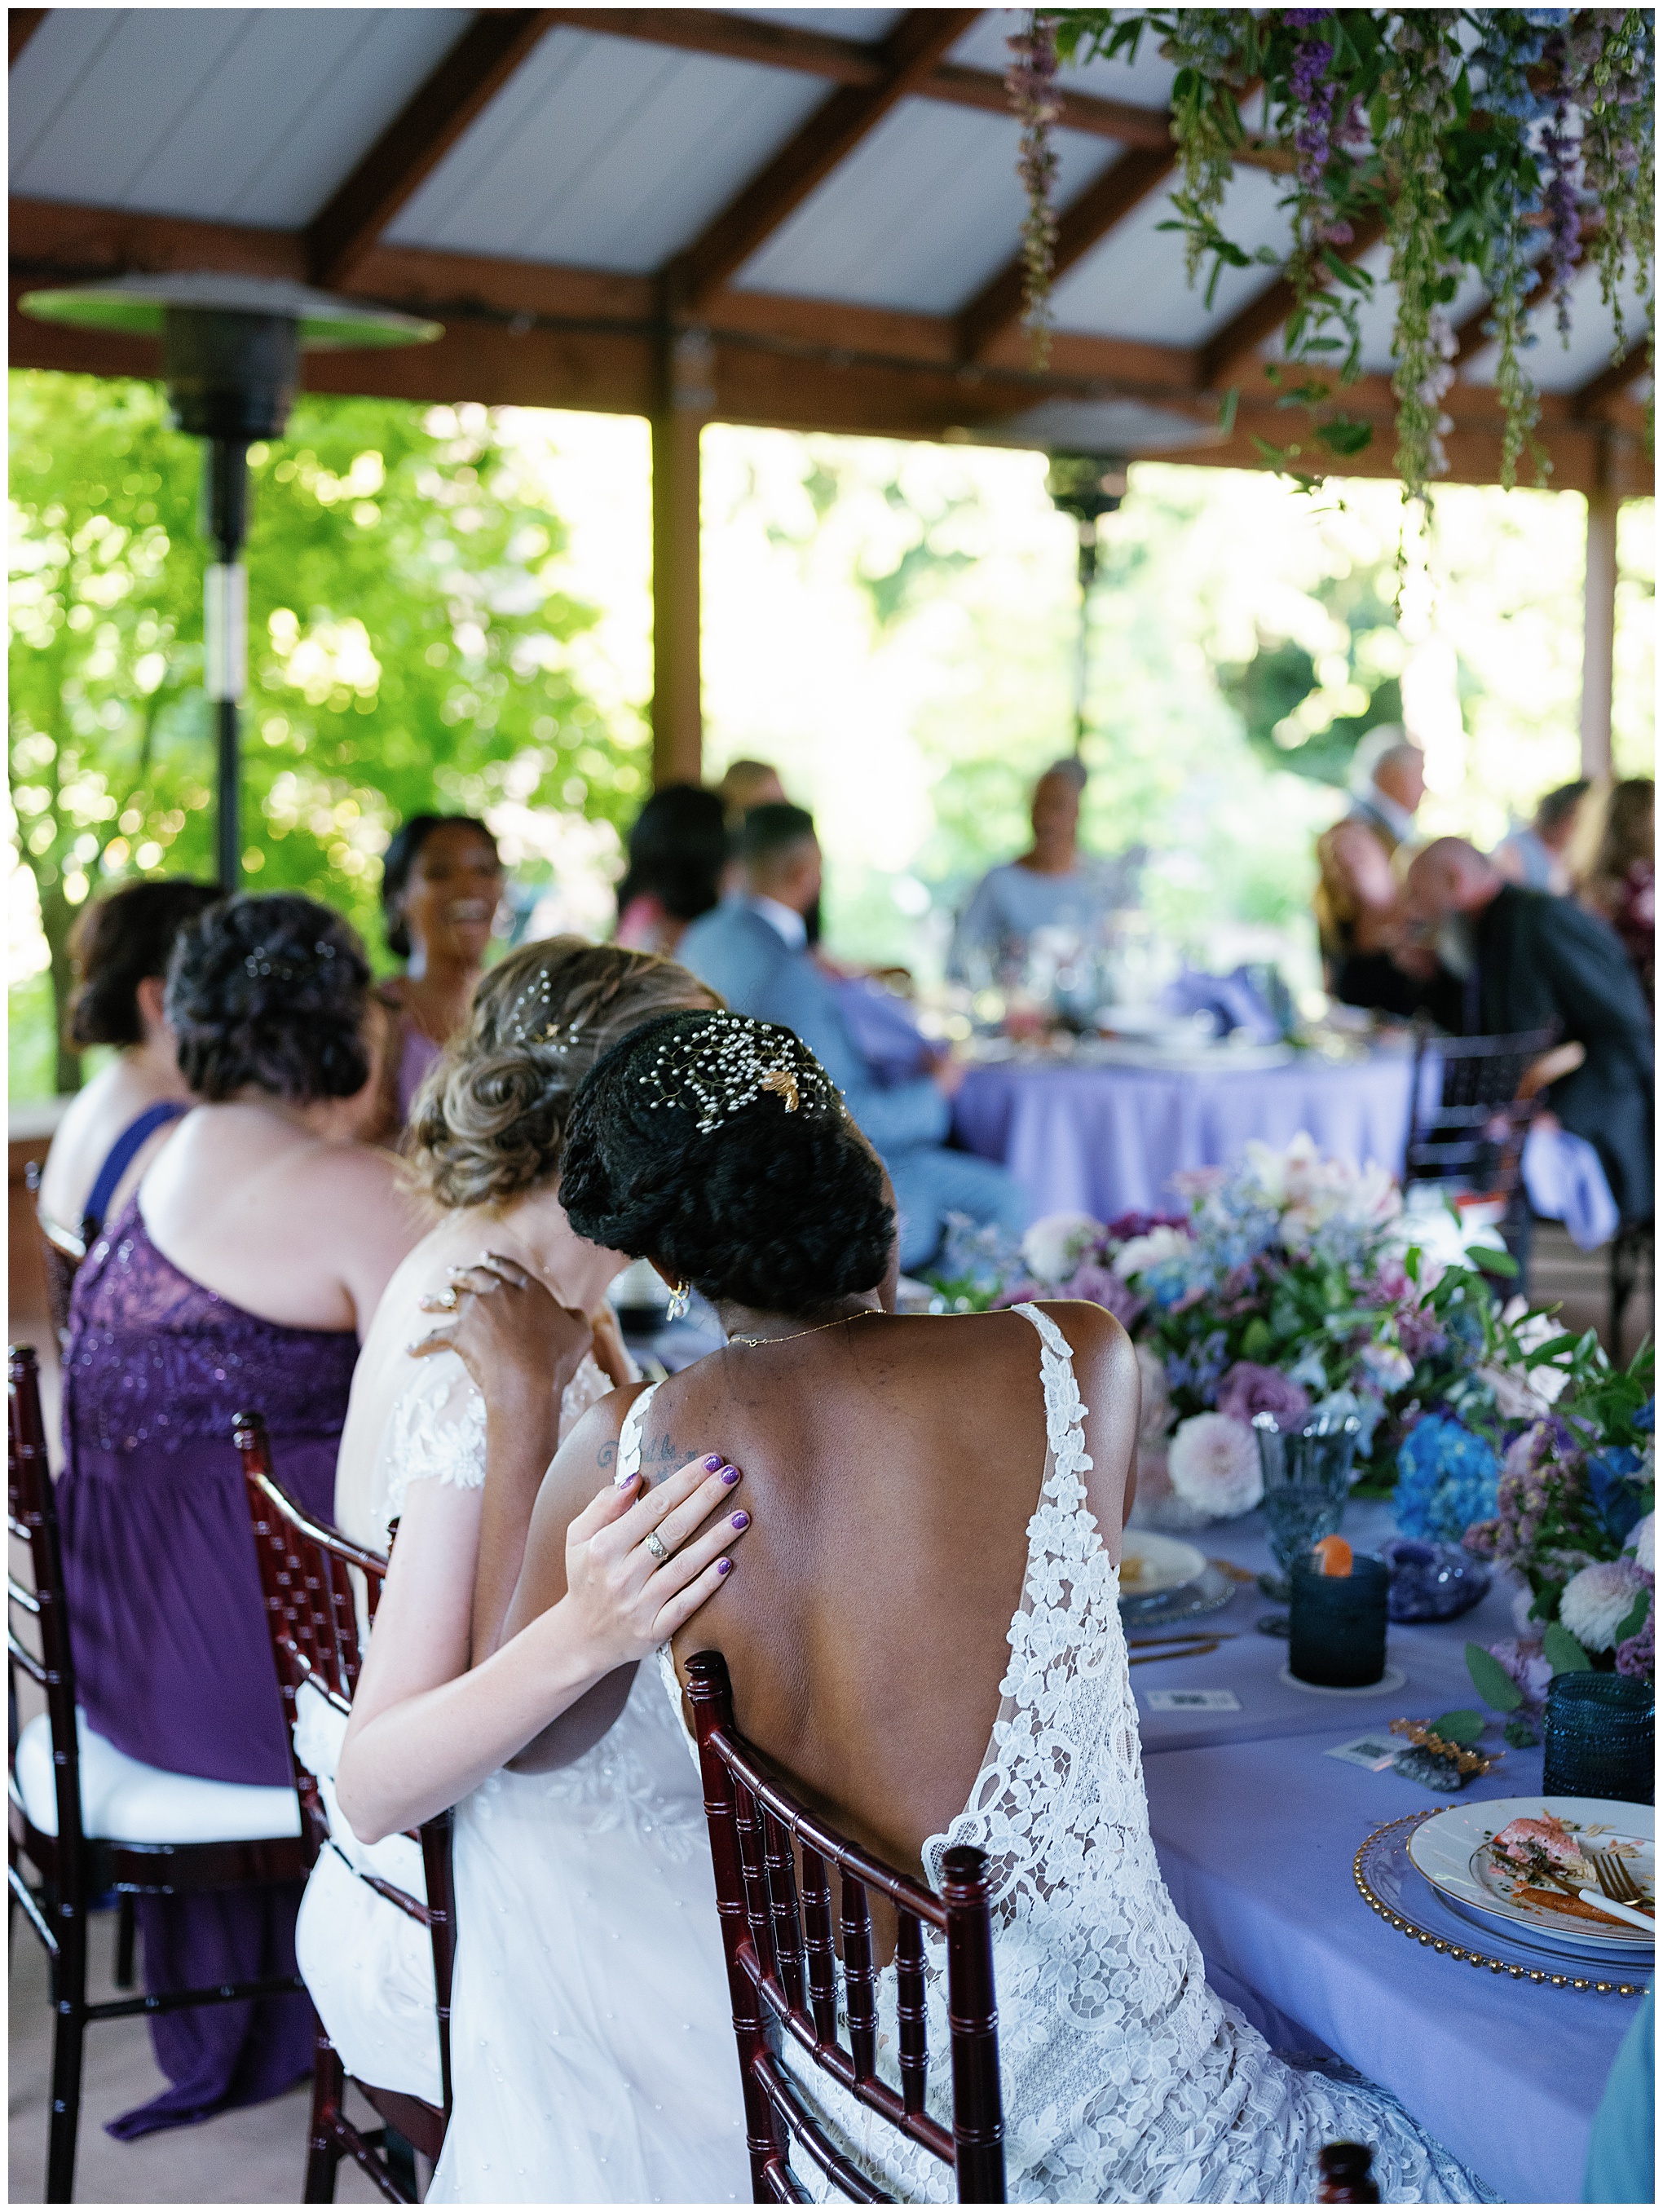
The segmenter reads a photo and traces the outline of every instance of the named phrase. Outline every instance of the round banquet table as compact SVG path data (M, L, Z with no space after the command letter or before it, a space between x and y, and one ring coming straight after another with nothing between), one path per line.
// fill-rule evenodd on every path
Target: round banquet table
M955 1101L956 1133L967 1150L1006 1165L1027 1194L1037 1216L1066 1209L1108 1221L1129 1210L1162 1210L1172 1203L1171 1177L1180 1170L1224 1165L1236 1158L1250 1138L1281 1146L1307 1131L1324 1152L1361 1167L1371 1161L1399 1174L1407 1138L1412 1061L1407 1051L1377 1050L1363 1061L1334 1062L1308 1052L1279 1066L1230 1066L1223 1053L1217 1067L1022 1059L971 1067Z
M1636 2001L1515 1982L1434 1954L1376 1917L1356 1891L1351 1862L1372 1830L1422 1808L1540 1790L1542 1751L1514 1750L1453 1800L1389 1771L1369 1772L1326 1754L1402 1715L1423 1719L1477 1702L1463 1656L1468 1638L1486 1644L1513 1633L1508 1590L1498 1581L1478 1607L1454 1621L1392 1626L1387 1658L1407 1676L1402 1690L1379 1697L1316 1697L1280 1681L1287 1644L1256 1633L1256 1620L1272 1609L1252 1585L1239 1588L1229 1607L1192 1626L1221 1634L1217 1650L1184 1659L1144 1656L1133 1674L1151 1829L1167 1888L1202 1948L1209 1981L1279 2049L1329 2051L1398 2095L1416 2118L1508 2202L1577 2202L1592 2119ZM1191 1539L1209 1555L1256 1571L1272 1564L1260 1511L1193 1532ZM1373 1549L1393 1528L1389 1504L1353 1499L1344 1526L1354 1547ZM1156 1711L1151 1691L1229 1689L1239 1701L1233 1711Z

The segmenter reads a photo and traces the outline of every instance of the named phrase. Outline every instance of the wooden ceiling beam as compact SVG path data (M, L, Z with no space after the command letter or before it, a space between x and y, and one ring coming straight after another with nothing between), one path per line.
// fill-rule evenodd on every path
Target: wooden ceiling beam
M914 92L981 12L978 9L918 9L910 10L879 49L885 70L880 81L864 86L841 85L665 272L666 293L672 311L694 319L811 192L910 92Z
M27 46L50 12L47 9L9 8L8 12L9 45L9 70L15 67Z
M1296 306L1295 288L1286 276L1278 277L1252 299L1202 347L1203 379L1209 390L1227 386L1232 377L1285 322ZM1383 219L1376 217L1358 221L1350 242L1334 249L1348 265L1360 259L1386 235Z
M1057 281L1095 248L1120 222L1170 177L1178 158L1168 137L1165 148L1132 148L1088 186L1059 216L1053 267L1053 281ZM1010 260L959 314L960 352L968 362L984 359L1023 317L1027 272L1019 255Z
M308 225L306 235L311 280L326 287L348 282L361 258L489 100L499 92L552 25L549 10L483 9Z
M1597 413L1603 404L1625 392L1648 370L1648 339L1642 337L1630 343L1623 356L1609 364L1570 396L1575 413L1581 418Z
M572 29L810 75L845 86L872 86L884 79L882 49L871 42L835 37L704 9L561 9L551 11L556 22ZM1059 127L1114 140L1125 145L1161 147L1170 142L1170 112L1070 90L1059 91ZM1002 74L942 61L913 88L913 96L1012 118L1010 96Z

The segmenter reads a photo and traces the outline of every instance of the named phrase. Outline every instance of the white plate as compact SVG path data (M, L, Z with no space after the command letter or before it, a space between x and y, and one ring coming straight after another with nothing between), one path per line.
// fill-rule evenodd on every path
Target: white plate
M1120 1580L1122 1600L1149 1597L1181 1587L1199 1578L1207 1565L1205 1554L1193 1544L1144 1529L1127 1530L1124 1535Z
M1527 1798L1481 1800L1450 1807L1416 1830L1409 1842L1410 1858L1428 1882L1467 1913L1528 1932L1531 1942L1545 1947L1630 1957L1650 1956L1655 1949L1641 1933L1614 1923L1602 1925L1572 1913L1516 1899L1514 1892L1527 1884L1490 1851L1490 1839L1514 1820L1551 1814L1575 1832L1587 1849L1620 1848L1632 1876L1649 1900L1655 1902L1654 1808L1605 1800L1537 1796ZM1587 1887L1598 1888L1590 1869Z

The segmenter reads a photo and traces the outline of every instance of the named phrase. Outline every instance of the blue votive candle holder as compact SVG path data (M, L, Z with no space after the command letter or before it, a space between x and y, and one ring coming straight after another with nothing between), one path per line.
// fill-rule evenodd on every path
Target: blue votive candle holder
M1302 1681L1333 1688L1363 1688L1379 1682L1385 1672L1389 1577L1384 1561L1368 1554L1354 1554L1349 1576L1328 1576L1304 1563L1295 1565L1290 1575L1289 1671Z
M1654 1693L1652 1686L1625 1676L1592 1671L1573 1671L1556 1675L1548 1685L1544 1725L1544 1795L1617 1800L1649 1805L1654 1802Z

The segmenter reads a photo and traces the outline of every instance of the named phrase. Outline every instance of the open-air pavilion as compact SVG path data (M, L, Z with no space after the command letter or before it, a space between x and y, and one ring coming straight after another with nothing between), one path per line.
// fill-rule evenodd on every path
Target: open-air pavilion
M660 782L699 773L699 428L706 420L1262 466L1255 438L1285 443L1290 419L1265 373L1291 299L1262 264L1224 270L1211 301L1187 282L1169 198L1176 161L1167 106L1174 68L1153 51L1063 73L1054 335L1042 370L1024 327L1017 131L1002 74L1019 11L931 9L144 9L11 10L11 358L14 364L116 375L157 373L155 342L38 322L15 310L22 293L134 275L204 270L300 280L441 321L440 342L398 351L308 355L312 389L638 414L652 422L655 768ZM1608 764L1617 502L1649 488L1642 343L1611 362L1612 325L1591 264L1579 273L1574 339L1560 346L1545 279L1536 289L1532 358L1553 485L1587 495L1589 517L1583 754L1591 772ZM1502 437L1483 289L1471 279L1454 304L1459 375L1446 400L1451 478L1496 482ZM1344 247L1380 280L1365 313L1363 373L1344 402L1375 434L1348 473L1393 474L1392 293L1378 225ZM1237 170L1224 225L1248 250L1286 246L1280 156L1270 150Z

